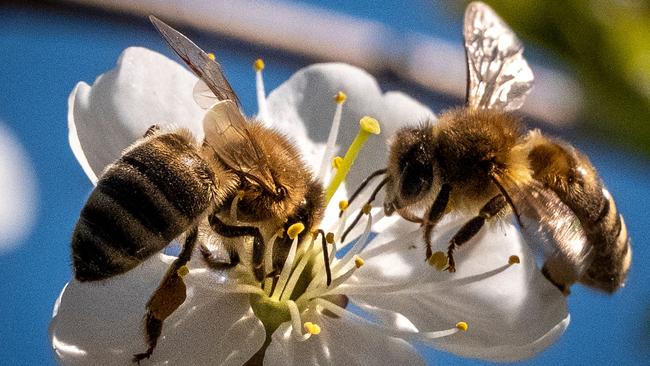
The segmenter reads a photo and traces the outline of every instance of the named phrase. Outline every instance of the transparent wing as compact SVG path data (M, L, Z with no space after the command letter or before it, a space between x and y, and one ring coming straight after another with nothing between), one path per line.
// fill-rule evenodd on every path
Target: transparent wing
M231 86L225 77L219 63L208 56L209 55L181 33L154 16L149 16L150 20L170 46L188 66L204 83L214 95L217 100L231 100L239 106L239 101ZM197 99L197 104L202 104Z
M472 109L484 108L508 111L515 110L521 107L533 84L533 75L531 70L523 56L523 46L514 33L491 8L481 2L474 2L468 6L465 13L464 30L465 47L468 67L467 104Z
M236 104L231 99L216 103L211 109L207 111L203 121L203 126L205 134L204 145L209 149L225 164L231 169L243 174L256 182L271 192L275 192L274 180L268 167L267 161L257 140L250 132L251 125L245 120Z
M551 258L560 259L570 267L565 270L572 272L576 278L580 278L588 268L591 261L591 246L579 220L570 208L562 202L552 190L544 187L542 183L534 180L521 184L506 175L498 175L493 177L507 194L510 203L514 210L521 228L522 233L528 244L539 252L547 259Z

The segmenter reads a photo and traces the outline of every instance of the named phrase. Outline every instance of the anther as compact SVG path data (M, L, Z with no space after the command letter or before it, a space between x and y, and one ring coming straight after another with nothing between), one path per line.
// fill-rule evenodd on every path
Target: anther
M372 207L372 205L370 204L365 204L362 209L362 212L367 215L370 214Z
M334 169L338 170L343 162L343 158L339 156L337 156L333 158L331 164L333 169Z
M298 236L305 228L304 224L300 222L293 224L287 229L287 233L290 239L292 239L292 240Z
M363 266L365 262L361 257L357 256L355 256L354 261L355 265L357 269Z
M376 135L380 134L381 131L379 123L376 119L368 116L363 116L360 121L360 125L361 129L367 133Z
M334 97L335 102L338 104L342 104L346 102L347 97L345 93L341 91L339 91Z
M349 204L347 200L343 200L339 201L339 210L342 211L343 211L348 208Z
M513 264L519 264L520 262L520 258L516 255L511 255L508 260L508 264L512 265Z
M456 328L462 331L467 331L468 329L468 324L465 322L461 321L456 324Z
M328 232L325 237L328 244L333 244L335 240L334 239L334 233L330 232Z
M182 277L186 276L189 272L189 270L187 266L185 265L183 265L176 270L176 271L179 276Z
M320 326L317 324L310 322L305 322L304 324L304 328L306 332L312 335L316 335L320 334L321 330Z
M437 251L430 256L428 260L428 263L436 269L436 270L441 271L448 265L448 259L447 255L443 252L441 251Z
M264 69L265 67L264 61L260 58L259 58L255 60L253 65L255 70L256 71L260 71Z
M207 53L207 55L209 59L214 61L215 60L216 60L215 54L213 53Z

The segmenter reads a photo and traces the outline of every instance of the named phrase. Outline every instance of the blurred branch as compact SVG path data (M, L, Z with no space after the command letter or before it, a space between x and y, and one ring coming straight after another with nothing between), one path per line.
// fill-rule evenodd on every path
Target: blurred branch
M181 2L146 0L141 1L119 0L68 0L73 2L98 6L116 11L145 15L152 14L177 24L183 24L229 37L311 58L317 61L337 61L350 63L376 73L390 71L399 76L422 85L428 89L461 98L465 97L465 62L462 44L451 44L442 40L415 34L400 34L381 23L356 18L317 7L281 1L226 1L190 0ZM574 122L581 107L581 91L577 83L565 74L536 65L532 65L536 78L535 89L521 111L534 117L559 126Z

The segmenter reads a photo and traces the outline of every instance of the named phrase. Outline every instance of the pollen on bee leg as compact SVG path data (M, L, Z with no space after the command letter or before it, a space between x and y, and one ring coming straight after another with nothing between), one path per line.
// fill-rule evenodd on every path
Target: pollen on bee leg
M508 260L508 264L512 265L513 264L518 264L520 263L520 259L519 256L515 255L511 255Z
M442 251L438 251L434 253L433 253L431 257L428 259L428 263L436 269L436 270L441 271L448 265L448 259L447 255L443 252Z
M370 135L376 135L380 133L380 126L377 120L369 116L365 116L360 119L359 126L359 131L345 154L341 163L334 176L329 183L325 192L325 201L327 205L336 191L347 175L362 148Z
M287 233L290 239L293 239L297 237L305 228L304 224L300 222L293 224L287 229Z
M306 332L313 335L317 335L320 334L321 330L320 326L317 324L310 322L305 322L303 326Z
M252 63L256 73L256 93L258 105L258 112L257 117L261 120L268 125L270 125L270 121L268 119L268 108L266 100L265 90L263 78L262 71L265 67L265 65L262 59L259 58Z
M183 265L176 270L176 271L179 276L182 277L186 276L189 272L187 265Z

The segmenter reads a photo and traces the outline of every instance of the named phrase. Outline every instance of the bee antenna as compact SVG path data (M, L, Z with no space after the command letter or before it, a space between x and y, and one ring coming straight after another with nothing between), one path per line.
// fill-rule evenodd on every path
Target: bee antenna
M348 201L348 205L354 201L363 190L368 185L371 180L378 176L386 173L387 169L383 168L375 171L372 173L366 178L362 182L353 193ZM339 212L339 217L342 217L344 209ZM376 193L372 194L376 195Z
M364 210L360 210L352 223L348 227L344 232L341 238L341 243L343 243L346 237L359 221L361 217L364 213ZM374 201L376 197L379 192L387 182L388 178L385 178L377 185L372 194L364 206L369 205ZM385 169L384 170L385 173Z

